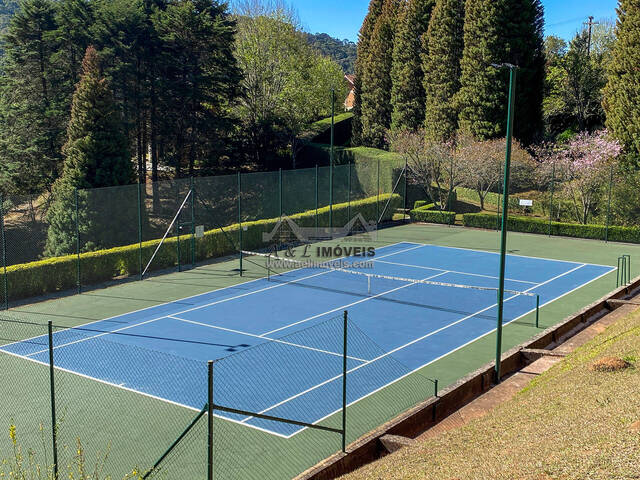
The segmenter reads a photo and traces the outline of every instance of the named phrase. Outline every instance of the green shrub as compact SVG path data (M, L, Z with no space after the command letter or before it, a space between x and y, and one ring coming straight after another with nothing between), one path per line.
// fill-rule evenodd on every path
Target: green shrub
M416 204L416 208L410 212L411 220L417 222L433 223L451 225L455 222L456 213L454 212L433 210L436 204L426 204L427 203L418 201ZM421 203L425 203L421 206L417 205Z
M77 255L68 255L29 263L7 266L8 289L12 300L16 300L74 288L77 286L78 259ZM85 253L80 254L80 275L82 285L97 284L114 278L139 274L140 253L144 263L148 262L161 240L152 240L142 243ZM196 239L196 260L201 261L237 253L237 247L231 244L229 237L237 239L240 227L236 224L225 228L226 235L219 229L207 231L203 238ZM374 219L378 213L377 196L333 206L334 225L346 225L353 216L361 213L365 219ZM266 247L262 234L272 230L280 220L276 218L243 223L243 250L253 250ZM178 264L176 237L166 239L150 267L150 272L174 267ZM391 220L396 209L402 207L403 199L398 195L385 194L380 196L380 205L384 207L391 197L390 205L383 215L382 222ZM290 217L301 227L314 227L316 223L316 210L296 214ZM324 207L317 211L319 225L329 225L330 207Z
M604 240L606 236L606 225L586 225L558 222L551 222L551 235L590 239ZM545 219L514 216L510 216L508 220L508 229L513 231L548 235L550 230L549 222ZM608 239L612 241L634 243L640 243L640 227L609 226ZM464 214L463 219L463 224L468 227L495 229L497 222L497 216L489 214Z
M419 209L425 207L426 207L425 210L430 210L434 208L436 204L432 203L427 202L429 201L423 200L419 200L414 203L414 209Z

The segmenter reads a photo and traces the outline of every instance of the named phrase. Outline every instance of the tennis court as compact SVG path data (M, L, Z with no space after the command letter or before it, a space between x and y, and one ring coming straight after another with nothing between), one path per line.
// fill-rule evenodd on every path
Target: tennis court
M281 271L270 276L191 297L188 302L175 301L54 333L56 367L105 383L199 411L206 400L206 371L200 376L181 368L181 359L218 360L216 367L216 404L251 407L250 411L317 424L341 408L342 335L306 335L309 330L347 311L360 330L372 341L375 348L348 348L348 404L353 404L400 380L396 369L388 368L387 361L400 362L413 372L491 333L495 328L498 254L490 252L403 242L377 248L374 258L354 257L343 259L348 262L369 262L366 269L349 271L315 266ZM517 321L536 309L538 295L541 307L615 270L610 266L509 255L506 270L505 324ZM2 352L48 365L48 338L42 336L3 346ZM286 438L301 432L301 427L231 414L221 414L230 421ZM104 348L95 348L95 343L114 339L110 362L104 362ZM140 348L163 355L155 361L153 356L136 354ZM275 364L266 359L281 357L289 360ZM323 365L327 368L305 368L305 365ZM255 262L273 259L256 257ZM165 358L176 358L169 365Z

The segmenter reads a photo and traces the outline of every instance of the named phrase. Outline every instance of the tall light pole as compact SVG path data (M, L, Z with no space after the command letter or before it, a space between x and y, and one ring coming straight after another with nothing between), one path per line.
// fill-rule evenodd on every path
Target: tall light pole
M504 296L506 261L507 233L510 170L512 147L513 123L515 109L516 81L518 66L506 63L504 64L492 64L493 67L501 69L508 68L510 72L509 102L508 111L506 141L506 153L504 173L504 185L501 239L500 267L499 278L498 301L498 312L496 336L496 350L495 379L496 383L500 383L501 374L502 337L504 306Z
M588 26L588 56L590 56L591 47L592 43L592 29L594 25L598 25L600 23L596 22L593 22L594 18L593 16L589 16L589 21L583 24Z

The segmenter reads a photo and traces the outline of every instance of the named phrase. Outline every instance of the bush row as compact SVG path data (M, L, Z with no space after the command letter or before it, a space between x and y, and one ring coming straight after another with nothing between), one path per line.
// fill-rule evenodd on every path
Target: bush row
M96 284L119 277L140 274L141 258L143 265L147 263L160 242L160 239L92 252L51 258L44 260L11 266L7 267L7 277L10 300L16 300L76 288L79 271L81 284L85 285ZM377 196L348 203L334 205L333 210L334 225L346 225L350 219L359 214L368 220L374 219L391 198L390 204L383 217L383 221L391 220L396 209L402 207L403 199L398 195L380 195L380 206L377 205ZM207 231L203 237L195 240L195 254L198 261L216 258L237 253L237 244L240 226L236 224L225 228L225 232L219 229ZM263 240L263 233L272 231L280 220L276 218L242 223L243 249L249 250L262 248L266 246ZM177 245L178 239L174 237L166 239L150 267L150 271L160 270L175 267L178 263ZM330 207L318 209L290 216L300 227L314 227L317 221L320 226L329 225ZM182 237L180 241L184 258L190 258L190 237Z
M455 223L456 212L452 212L433 210L435 203L428 204L424 201L417 201L415 204L415 208L410 212L411 220L417 222L433 223L451 225Z
M548 235L551 227L551 235L558 236L603 240L607 237L607 230L605 225L584 225L559 222L552 222L550 227L548 220L537 218L515 216L510 216L508 220L508 229L513 231ZM608 240L617 242L640 243L640 227L610 226L608 230ZM463 214L463 225L469 227L495 229L497 224L497 215L480 214Z

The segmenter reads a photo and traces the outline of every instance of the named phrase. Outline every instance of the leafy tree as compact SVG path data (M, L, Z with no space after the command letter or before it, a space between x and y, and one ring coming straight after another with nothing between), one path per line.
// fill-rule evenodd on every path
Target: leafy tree
M347 39L342 40L336 39L324 33L318 33L316 34L306 34L308 43L323 55L330 58L340 65L345 74L355 74L355 63L357 55L357 44Z
M65 100L61 98L56 67L53 61L54 45L51 39L56 29L55 16L55 3L50 0L25 0L13 17L5 38L5 52L3 74L0 78L0 154L3 160L0 170L13 188L23 193L38 193L52 185L57 175L61 162L61 147L64 141L64 128L66 121Z
M376 148L382 148L386 145L385 136L391 124L392 107L391 102L392 81L391 76L394 41L398 8L399 4L398 0L385 0L381 14L376 23L370 40L368 59L363 69L361 82L361 106L362 140L364 145Z
M504 69L497 69L491 64L510 63L519 66L516 99L517 120L514 130L516 137L526 144L535 140L542 130L542 100L544 81L543 9L540 0L467 0L464 31L464 49L462 61L461 89L458 95L461 129L479 139L487 139L503 136L506 130L508 83L508 72Z
M454 100L459 89L461 72L460 65L463 49L464 0L439 0L435 6L424 43L429 47L423 63L424 77L424 85L426 96L425 116L425 133L428 139L434 141L446 141L453 137L458 128L458 113Z
M83 75L74 95L71 118L68 128L68 139L63 149L65 157L63 174L54 187L54 200L47 216L49 227L47 238L46 255L57 255L73 252L75 245L75 214L77 197L75 197L77 190L130 184L134 177L130 158L128 154L127 141L122 131L120 116L109 86L101 73L97 53L93 47L89 47L83 61ZM114 211L89 211L83 201L81 229L82 237L92 239L105 239L113 236L103 222ZM125 213L120 208L119 213ZM99 240L95 245L100 246Z
M409 0L401 9L398 18L398 29L395 38L393 53L393 64L391 76L392 84L391 100L393 108L391 125L392 129L406 129L415 130L422 126L425 116L425 100L424 77L422 65L422 57L424 53L423 37L427 31L435 1L431 0Z
M554 35L550 35L545 38L545 56L548 66L554 66L558 64L567 52L568 47L567 42L563 39L559 37Z
M384 0L371 0L367 15L364 20L363 24L359 33L359 39L357 47L357 57L355 67L354 98L354 103L353 112L354 116L352 124L352 143L355 145L361 145L363 132L362 121L362 84L366 66L369 59L369 51L371 39L377 21L382 12L382 8Z
M638 86L640 82L640 26L640 5L634 0L621 0L618 9L618 20L616 30L617 38L613 51L613 57L608 69L608 81L604 95L604 107L607 115L606 124L612 135L622 143L633 164L640 164L640 90Z

